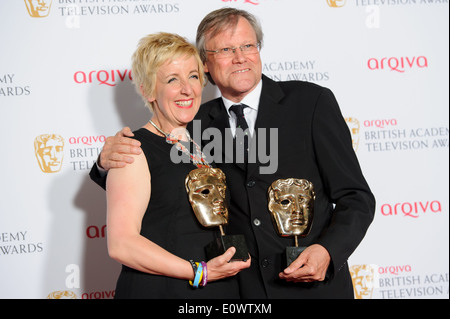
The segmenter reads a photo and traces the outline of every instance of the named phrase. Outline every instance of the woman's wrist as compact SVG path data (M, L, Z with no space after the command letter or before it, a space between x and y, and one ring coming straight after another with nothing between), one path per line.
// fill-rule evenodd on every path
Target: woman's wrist
M208 279L208 275L207 266L206 262L203 261L199 262L195 262L192 260L188 261L190 262L193 272L193 279L189 281L189 283L192 287L197 288L206 286Z

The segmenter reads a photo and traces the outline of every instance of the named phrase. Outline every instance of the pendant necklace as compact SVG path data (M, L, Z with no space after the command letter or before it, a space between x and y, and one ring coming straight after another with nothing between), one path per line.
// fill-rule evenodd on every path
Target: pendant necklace
M154 126L156 130L166 137L166 142L169 144L175 145L176 148L184 153L189 156L194 165L199 168L208 167L212 167L207 161L205 156L198 145L190 136L189 132L186 129L186 136L190 142L194 145L196 150L195 155L190 152L174 135L167 133L163 131L151 120L148 122Z

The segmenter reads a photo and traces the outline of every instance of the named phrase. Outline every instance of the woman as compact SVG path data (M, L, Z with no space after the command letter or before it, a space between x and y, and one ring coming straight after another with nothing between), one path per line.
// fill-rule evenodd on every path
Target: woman
M234 248L230 248L224 254L205 263L204 246L213 240L216 231L202 228L193 214L184 186L185 177L191 170L206 164L201 157L189 163L183 162L175 164L170 157L172 147L176 145L182 155L195 159L195 155L188 152L190 139L185 130L188 123L193 120L200 106L204 75L201 61L194 46L178 35L163 33L158 33L143 38L133 56L132 72L134 84L153 114L151 120L133 134L141 143L142 153L134 157L134 163L121 168L111 169L107 179L107 233L109 255L123 265L118 281L115 294L115 298L239 298L237 282L232 276L250 266L250 262L228 262L234 254ZM175 137L169 133L174 131L180 132Z

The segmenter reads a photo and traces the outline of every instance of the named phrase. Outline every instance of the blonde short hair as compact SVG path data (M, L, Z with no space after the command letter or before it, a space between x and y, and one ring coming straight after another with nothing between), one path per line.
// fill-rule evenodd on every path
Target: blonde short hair
M199 80L203 87L205 80L204 72L202 63L196 48L193 44L189 43L186 39L176 34L160 32L161 33L151 34L146 36L140 40L137 48L132 57L132 72L133 82L137 91L142 97L147 107L153 112L153 104L146 99L154 94L157 73L160 67L166 62L184 55L189 56L194 56L198 63Z

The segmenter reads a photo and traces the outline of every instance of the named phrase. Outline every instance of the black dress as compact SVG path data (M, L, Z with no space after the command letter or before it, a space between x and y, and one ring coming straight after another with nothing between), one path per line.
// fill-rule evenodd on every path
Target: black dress
M154 134L142 128L134 132L135 138L141 142L141 147L146 157L151 175L151 198L142 221L141 235L177 256L186 260L206 261L204 247L217 236L219 230L203 228L197 220L190 205L184 184L185 178L190 171L196 168L192 163L173 163L170 157L171 144L166 143L165 138ZM189 285L188 281L169 277L144 273L123 265L116 287L115 298L151 298L164 299L225 298L239 298L238 284L234 277L208 283L205 287L195 289ZM177 154L185 156L185 162L188 156L180 152Z

